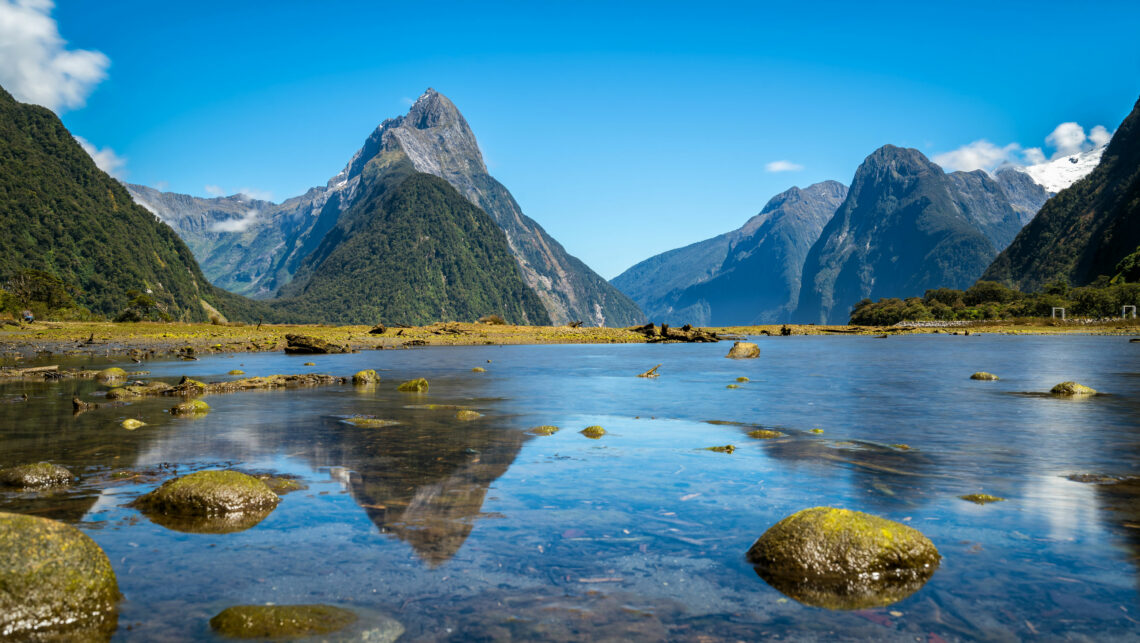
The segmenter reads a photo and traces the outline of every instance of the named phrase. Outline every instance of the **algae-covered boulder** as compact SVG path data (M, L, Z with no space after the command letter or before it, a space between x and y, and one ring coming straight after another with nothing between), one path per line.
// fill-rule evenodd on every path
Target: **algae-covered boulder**
M766 429L756 429L749 432L748 435L753 438L760 439L773 439L781 437L785 435L784 433L778 431Z
M76 478L70 471L63 467L45 462L23 465L0 470L0 487L28 488L32 489L68 485Z
M363 428L383 428L400 424L400 422L395 420L374 417L372 416L352 416L342 420L346 423Z
M419 378L407 381L400 384L397 388L398 391L405 392L427 392L429 388L429 382L424 378Z
M173 388L171 385L161 382L153 382L146 384L132 384L120 387L113 388L108 391L106 395L108 400L118 400L160 395Z
M999 377L989 372L980 371L972 374L970 378L974 380L991 381L996 381L1000 379Z
M235 369L228 371L227 375L231 375L235 376L239 375L243 375L246 373L242 370L238 369Z
M832 609L861 609L892 604L910 595L924 584L939 566L940 556L934 545L919 531L905 525L865 513L827 507L814 507L789 516L767 530L748 550L747 556L763 579L779 591L805 604Z
M122 421L121 427L126 430L135 430L147 424L137 419L129 418Z
M730 454L734 453L735 449L735 445L727 444L729 445L707 447L704 449L710 451Z
M607 433L604 428L598 425L591 425L579 432L586 437L592 439L598 439Z
M347 353L352 351L346 346L332 344L322 339L316 337L293 334L287 334L285 337L287 344L284 350L288 354L316 354Z
M274 639L295 638L334 633L356 622L358 618L354 612L329 605L312 604L308 605L244 605L229 607L210 619L211 628L224 636L246 639Z
M104 382L125 380L127 378L127 374L124 369L117 367L111 367L98 372L95 377L96 380Z
M548 436L552 435L560 430L559 427L551 425L543 425L530 428L527 433L538 436Z
M207 414L211 408L204 401L198 400L191 400L180 403L169 410L172 415L187 416L198 416Z
M1059 396L1076 397L1097 395L1098 393L1095 389L1072 381L1068 381L1057 384L1050 391L1051 395Z
M996 502L1001 502L1005 500L1004 498L982 493L971 494L959 496L962 499L979 505L983 505Z
M117 580L107 556L95 542L72 526L44 518L0 512L0 638L7 640L108 640L117 625L116 605L119 599Z
M371 369L362 370L354 374L352 380L354 384L370 384L379 382L381 378L375 370Z
M471 369L473 373L485 373L486 369L482 367L475 367Z
M196 533L229 533L250 528L265 518L278 505L279 497L262 480L236 471L212 471L197 472L166 482L157 489L139 498L132 504L156 523L175 530Z
M735 359L748 359L760 357L760 349L755 343L747 342L736 342L725 357Z
M456 414L456 419L463 421L468 421L477 419L483 416L482 414L475 411L469 410L459 410Z

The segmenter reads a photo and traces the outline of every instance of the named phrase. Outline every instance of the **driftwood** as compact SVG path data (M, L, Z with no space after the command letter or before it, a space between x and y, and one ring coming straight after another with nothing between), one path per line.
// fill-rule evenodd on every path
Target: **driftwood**
M646 337L648 343L710 343L719 341L723 339L715 333L695 328L687 324L680 329L674 329L663 323L659 329L652 322L642 326L629 328L630 331L641 334Z
M659 364L645 372L638 375L638 377L645 378L655 378L660 376L656 371L660 368L661 364Z
M58 365L51 365L49 366L34 367L15 369L0 369L0 377L5 378L17 378L38 375L47 376L48 373L58 372Z
M287 344L284 350L288 354L314 354L347 353L352 351L347 347L329 343L324 340L315 337L293 334L289 334L285 337Z

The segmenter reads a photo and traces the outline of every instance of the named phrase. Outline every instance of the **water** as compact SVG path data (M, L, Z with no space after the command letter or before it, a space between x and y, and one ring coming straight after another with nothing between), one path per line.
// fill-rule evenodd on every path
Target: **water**
M759 338L763 353L757 360L726 360L726 344L460 347L320 356L253 354L118 366L150 369L150 378L222 380L236 367L249 376L312 371L343 375L374 367L384 379L375 389L347 386L210 395L211 414L194 420L168 416L169 397L71 415L72 395L95 401L102 386L92 381L1 384L0 401L26 393L29 401L0 403L0 467L45 459L66 466L83 479L73 490L44 493L0 492L0 510L33 513L74 523L108 552L124 595L116 638L125 640L210 639L209 618L230 604L332 603L360 611L364 628L377 615L393 616L407 628L405 640L736 640L769 636L792 639L1011 640L1036 636L1089 640L1140 638L1137 557L1140 550L1140 504L1127 488L1072 482L1067 474L1140 474L1140 347L1118 337L1032 337L923 335L878 339L863 337ZM743 556L754 540L785 515L820 504L871 512L919 528L938 546L943 565L922 589L893 606L857 611L831 611L797 603L762 581ZM218 467L297 475L309 488L286 495L268 518L246 532L190 535L160 527L125 504L173 474ZM1112 395L1078 401L1026 395L1071 378ZM341 421L356 413L397 420L397 426L366 430ZM429 394L397 393L397 382L422 375L432 382ZM485 414L477 421L457 422L454 409L424 408L428 404L465 406ZM982 491L1009 500L979 507L957 497ZM757 441L746 434L757 426L781 430L786 438ZM543 423L563 427L553 436L533 437L525 429ZM999 374L998 383L968 380L977 369ZM596 423L608 432L597 441L577 432ZM149 424L131 433L118 426L128 416ZM661 362L660 379L634 376ZM735 444L733 454L704 451L704 447ZM125 469L142 474L123 480L111 476ZM740 375L752 380L728 390Z

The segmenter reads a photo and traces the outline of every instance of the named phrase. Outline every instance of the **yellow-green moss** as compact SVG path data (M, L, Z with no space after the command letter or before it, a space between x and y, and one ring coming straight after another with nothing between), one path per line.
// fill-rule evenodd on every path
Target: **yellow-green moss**
M354 374L352 380L354 384L370 384L379 382L381 378L374 369L368 369L366 370L362 370Z
M811 428L809 432L813 434L823 434L824 430L820 428Z
M786 434L778 431L766 429L756 429L748 433L749 437L760 439L772 439L782 437Z
M735 446L730 444L729 445L706 447L705 450L722 453L732 454L735 450Z
M738 389L739 387L739 385L735 384L729 384L725 387L728 389Z
M117 367L111 367L98 372L95 379L99 381L117 381L126 379L127 375L126 371L124 369Z
M463 421L468 421L477 419L483 415L475 411L469 410L459 410L456 414L456 419Z
M243 605L227 608L209 620L211 628L223 636L245 639L277 639L294 638L334 633L356 622L357 614L344 609L327 605Z
M970 379L976 380L991 381L996 381L1000 379L999 377L991 373L980 371L972 374Z
M969 495L958 496L962 499L976 504L983 505L990 503L1004 501L1005 498L995 496L987 494L967 494Z
M742 383L750 382L750 378L742 376L736 378L736 381Z
M604 428L598 425L591 425L579 432L588 438L593 439L598 439L607 433Z
M472 367L472 372L477 373L485 373L486 369L482 367L474 367L473 369Z
M170 409L171 415L191 416L206 415L210 410L209 405L203 401L195 399L183 402Z
M533 427L527 431L535 436L547 436L552 435L560 430L559 427L551 425L542 425L540 426Z
M1097 395L1098 393L1095 389L1072 381L1067 381L1058 384L1051 389L1050 393L1057 396L1088 396Z
M395 420L385 419L368 416L352 416L344 420L344 422L363 428L381 428L401 424Z
M228 372L229 375L243 375L246 373L242 370L238 369L234 369L229 371Z
M129 418L122 421L121 426L123 429L130 430L134 430L146 425L145 423L139 420L133 418Z
M33 463L35 464L20 465L0 470L0 487L29 488L39 488L68 485L74 480L74 475L64 467L45 462Z
M419 378L407 381L400 384L397 388L398 391L407 392L427 392L429 388L429 382L424 378Z

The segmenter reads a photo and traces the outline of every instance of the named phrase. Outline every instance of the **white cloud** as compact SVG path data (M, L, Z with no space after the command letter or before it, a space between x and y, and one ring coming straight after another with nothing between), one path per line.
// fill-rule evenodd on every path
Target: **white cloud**
M990 172L1003 165L1028 166L1086 151L1105 144L1111 139L1112 134L1103 126L1097 125L1086 135L1084 128L1075 122L1065 122L1057 126L1045 139L1045 143L1054 150L1052 156L1047 157L1042 147L1023 148L1018 142L999 146L984 139L978 140L951 151L934 155L931 159L947 171L970 171L981 169Z
M1096 146L1106 145L1111 140L1112 134L1104 126L1098 125L1093 127L1088 136L1089 140Z
M111 148L107 147L100 149L82 137L78 136L74 136L83 149L89 154L96 164L98 168L117 179L123 179L127 173L125 169L126 159L116 154Z
M225 196L225 191L219 186L210 184L212 185L205 185L204 190L209 196L214 197L218 197Z
M250 209L242 216L236 219L216 222L210 226L210 231L221 232L243 232L249 228L257 219L260 213L255 209Z
M804 166L787 160L780 160L778 161L770 162L765 165L765 170L768 172L778 172L799 171L804 169Z
M38 104L58 112L63 109L83 107L87 97L97 84L105 78L110 61L105 55L97 51L67 49L67 42L59 35L57 22L49 16L54 4L49 0L0 0L0 82L18 101Z

